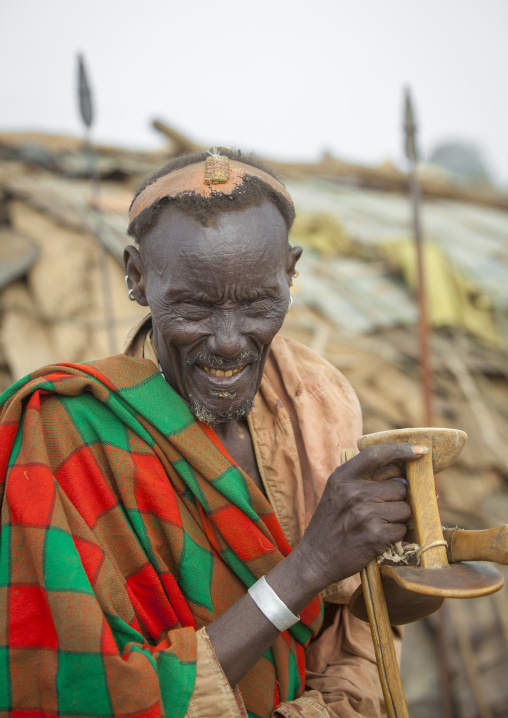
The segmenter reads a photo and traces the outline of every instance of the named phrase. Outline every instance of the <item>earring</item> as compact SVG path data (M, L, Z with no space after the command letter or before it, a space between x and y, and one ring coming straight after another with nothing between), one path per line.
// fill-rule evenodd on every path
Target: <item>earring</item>
M292 306L293 302L293 296L290 295L289 306L290 307Z
M130 301L136 301L135 297L133 295L133 289L129 289L129 276L127 273L124 278L126 285L128 289L128 297Z
M297 271L295 271L292 276L292 277L296 279L297 278L299 277L299 272Z

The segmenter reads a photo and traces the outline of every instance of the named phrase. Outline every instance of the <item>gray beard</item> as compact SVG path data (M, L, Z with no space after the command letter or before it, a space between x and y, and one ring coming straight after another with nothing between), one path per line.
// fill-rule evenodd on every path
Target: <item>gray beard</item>
M205 405L198 402L190 395L189 398L189 407L191 411L197 419L209 425L216 425L226 423L233 420L242 420L246 418L253 408L254 402L254 397L245 400L242 404L224 411L214 411ZM231 359L227 360L220 356L204 352L200 352L191 359L186 362L186 366L191 366L198 362L207 366L217 368L221 368L230 364L240 364L248 362L257 362L261 360L261 355L253 351L246 351ZM225 390L218 390L214 391L209 391L211 395L223 397L227 399L234 399L236 392Z
M235 420L242 420L246 418L253 408L254 403L254 399L248 399L242 404L224 411L215 411L211 410L206 406L197 402L191 398L189 405L190 410L198 420L211 426L226 423ZM223 392L224 396L228 392Z

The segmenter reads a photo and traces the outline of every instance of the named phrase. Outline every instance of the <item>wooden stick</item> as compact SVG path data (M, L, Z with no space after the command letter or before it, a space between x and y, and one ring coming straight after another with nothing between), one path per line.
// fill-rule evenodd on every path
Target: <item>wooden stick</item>
M504 565L508 565L508 524L484 530L464 530L456 528L443 530L444 537L448 544L448 559L450 563L465 561L487 561L494 562Z
M290 179L320 176L338 178L342 178L348 181L352 179L360 186L397 192L407 192L409 185L409 177L392 165L368 167L343 161L328 155L315 162L301 163L283 162L264 157L263 161L278 173ZM464 186L451 183L445 180L420 174L419 179L421 190L424 196L461 201L508 210L508 193L498 190ZM206 150L209 146L196 143L166 123L155 120L153 124L154 128L173 140L182 151L197 151ZM15 133L0 133L0 146L15 147L32 138L33 134ZM45 144L49 142L46 135L37 135L36 139ZM69 138L63 137L62 142L68 142Z
M361 573L362 586L371 630L379 675L387 712L388 718L409 718L396 654L393 639L393 633L391 627L378 564L376 560L372 560ZM341 451L341 465L355 456L354 448Z
M388 718L409 718L397 659L394 646L392 630L390 624L379 568L375 559L361 573L362 585L374 646L379 674L385 702Z

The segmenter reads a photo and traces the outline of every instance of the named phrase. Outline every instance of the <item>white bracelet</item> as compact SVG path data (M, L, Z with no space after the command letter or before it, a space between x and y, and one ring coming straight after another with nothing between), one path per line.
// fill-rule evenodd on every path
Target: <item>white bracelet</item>
M295 616L269 585L263 576L247 590L249 594L260 610L280 632L285 631L300 620L300 616Z

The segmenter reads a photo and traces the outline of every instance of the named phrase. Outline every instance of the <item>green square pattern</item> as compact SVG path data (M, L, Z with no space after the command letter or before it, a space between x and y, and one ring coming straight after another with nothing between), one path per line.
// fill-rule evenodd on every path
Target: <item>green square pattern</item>
M196 670L196 664L194 663L179 661L176 655L169 652L164 652L159 655L157 663L160 689L162 702L166 715L176 718L184 718L195 684Z
M197 498L198 502L202 505L205 510L209 513L210 509L204 493L197 479L195 472L188 462L184 459L179 459L173 462L173 467L184 481L187 487L192 493L193 496Z
M255 583L256 579L252 573L239 557L229 548L228 548L221 551L221 556L243 582L248 588Z
M248 487L242 472L237 467L233 465L212 481L212 485L216 488L235 505L243 511L249 518L255 522L259 522L259 517L252 507L252 501Z
M8 647L0 647L0 710L10 711L12 703L10 679L10 652Z
M79 554L70 535L64 531L53 527L48 527L45 535L44 558L44 586L47 591L64 592L79 592L94 595L81 562Z
M0 586L4 587L9 586L11 577L11 538L12 528L7 524L3 525L0 535Z
M89 654L60 652L59 657L57 677L57 692L59 699L59 710L61 714L86 716L92 718L106 716L111 716L113 712L110 703L102 656L97 654Z
M206 550L196 543L188 533L183 533L184 540L183 547L178 566L179 570L179 586L186 597L195 604L203 607L211 611L213 610L213 603L211 593L211 584L213 573L213 558L210 552Z
M195 423L195 419L184 400L173 390L158 372L140 385L121 390L117 393L128 395L128 404L134 408L162 433L168 437L181 432L189 426Z
M78 430L84 444L102 444L115 446L125 451L130 451L127 429L121 421L113 420L112 413L108 406L96 400L94 396L89 393L82 393L77 401L75 397L61 397L61 402Z
M143 636L124 621L119 616L110 614L104 614L111 630L120 655L122 655L125 647L127 643L138 643L142 644L144 640Z

